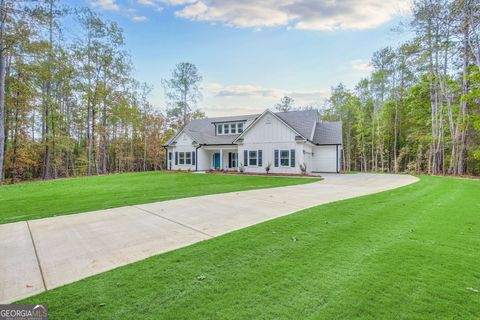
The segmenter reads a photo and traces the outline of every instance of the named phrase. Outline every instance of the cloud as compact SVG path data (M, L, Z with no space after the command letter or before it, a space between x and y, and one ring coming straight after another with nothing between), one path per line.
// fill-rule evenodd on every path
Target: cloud
M328 90L306 91L292 91L275 88L267 88L259 86L249 85L227 85L227 86L217 83L207 83L204 87L207 91L213 92L215 96L227 98L244 97L269 98L279 99L287 95L295 99L304 100L321 100L325 98L329 94Z
M138 22L142 22L147 20L147 17L144 16L134 15L132 18L133 21Z
M361 59L358 59L350 61L351 66L353 70L358 71L370 73L373 69L373 68L370 62Z
M309 105L321 104L329 94L328 90L303 91L287 90L276 88L270 88L246 84L226 85L219 83L206 83L204 86L204 99L200 107L210 116L256 113L261 112L267 108L272 108L283 96L287 95L295 99L295 105L299 107Z
M215 93L219 97L239 97L243 96L244 97L269 97L280 98L284 95L282 91L277 89L262 88L250 85L235 85L223 87Z
M120 6L117 4L115 0L94 0L90 1L91 6L95 8L99 8L103 10L114 11L118 11L120 10Z
M176 16L186 19L197 21L218 22L231 26L253 28L259 29L265 27L286 26L293 29L332 31L337 30L359 30L377 27L389 21L398 16L406 15L410 12L411 0L331 0L319 1L297 0L266 0L262 1L252 0L204 0L196 1L174 0L163 0L165 4L181 6L176 12Z
M159 0L136 0L137 3L143 6L150 7L154 9L156 10L154 11L159 11L159 12L163 10L163 8L161 5Z

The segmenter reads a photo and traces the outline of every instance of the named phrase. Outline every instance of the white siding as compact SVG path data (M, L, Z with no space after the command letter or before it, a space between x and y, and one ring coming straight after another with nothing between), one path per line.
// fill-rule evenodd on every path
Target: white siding
M319 172L337 172L337 167L339 159L337 157L337 146L333 145L331 146L314 146L313 148L312 167L312 171ZM340 149L340 145L338 148Z
M174 147L170 147L169 146L168 151L173 153L172 156L171 165L171 167L169 162L167 167L173 170L189 170L194 171L196 167L194 166L196 165L189 165L185 164L181 165L179 164L175 165L175 153L178 152L195 152L195 147L192 145L193 141L187 134L183 133L179 135L175 141L177 142L175 146Z
M303 163L305 164L307 168L307 172L312 172L313 156L313 149L312 144L308 143L304 145L304 149L303 154L304 159Z
M265 168L270 162L272 173L300 173L299 164L304 162L303 151L303 142L299 143L295 141L295 132L289 127L280 121L272 114L266 113L249 130L243 137L243 144L239 145L239 163L243 163L245 167L245 171L250 172L265 173ZM274 150L290 150L295 148L295 156L296 160L295 167L274 167ZM244 150L262 150L262 167L254 166L249 166L245 164L244 155Z
M210 155L208 151L202 148L199 148L197 152L198 154L198 160L197 158L198 164L198 171L205 171L210 169L210 159L211 161Z

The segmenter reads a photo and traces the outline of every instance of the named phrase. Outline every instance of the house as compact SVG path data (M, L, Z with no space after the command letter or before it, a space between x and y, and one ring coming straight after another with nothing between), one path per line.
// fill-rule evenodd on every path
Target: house
M319 121L317 110L274 112L268 109L261 114L200 119L193 120L168 141L165 147L167 154L167 169L174 170L206 171L211 169L238 170L242 169L246 172L265 173L265 167L270 166L270 173L302 173L301 167L306 166L306 172L340 172L340 156L342 148L342 122L327 122Z

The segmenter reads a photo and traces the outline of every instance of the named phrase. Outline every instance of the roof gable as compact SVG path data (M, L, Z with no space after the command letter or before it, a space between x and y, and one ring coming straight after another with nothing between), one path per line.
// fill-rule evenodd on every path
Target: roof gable
M243 133L238 136L234 141L235 142L242 138L246 133L258 123L260 119L264 117L266 114L270 114L289 128L297 135L298 135L307 140L309 139L304 136L304 135L296 130L292 125L287 122L281 117L278 116L278 113L275 113L268 109L266 109L260 116L256 118L254 122L243 131ZM287 113L289 112L284 112Z

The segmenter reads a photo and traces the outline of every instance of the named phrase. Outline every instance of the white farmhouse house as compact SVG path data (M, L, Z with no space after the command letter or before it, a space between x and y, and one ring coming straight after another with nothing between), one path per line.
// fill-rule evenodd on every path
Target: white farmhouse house
M167 154L167 169L174 170L206 171L211 169L238 170L242 167L247 172L265 173L265 167L270 165L270 173L301 173L301 167L305 166L307 172L340 172L340 156L342 148L342 127L341 122L324 122L318 120L317 110L278 112L273 112L267 109L261 114L200 119L193 120L168 141L165 146Z

